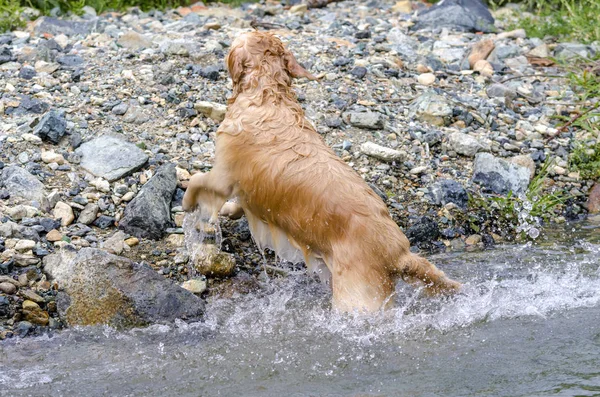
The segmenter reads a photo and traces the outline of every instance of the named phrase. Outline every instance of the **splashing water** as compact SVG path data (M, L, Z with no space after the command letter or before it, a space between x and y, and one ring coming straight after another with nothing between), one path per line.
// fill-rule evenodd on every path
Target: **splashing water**
M199 208L194 211L186 214L183 223L183 228L185 239L185 245L190 257L189 263L190 265L189 273L193 278L195 274L194 264L201 258L207 254L206 248L207 244L214 244L220 251L222 244L222 234L220 224L218 217L211 221L211 215Z
M419 290L400 281L393 310L372 315L333 313L330 288L301 275L272 279L250 293L209 299L203 322L160 325L120 332L106 327L73 328L54 336L0 342L0 395L120 395L137 396L154 395L177 396L217 395L272 396L290 395L391 396L401 395L430 396L508 396L597 395L600 391L600 270L600 226L590 230L556 230L556 240L546 242L547 233L535 243L506 246L483 252L446 253L429 258L451 277L466 283L460 294L450 298L425 298ZM586 241L571 239L578 232L585 232Z

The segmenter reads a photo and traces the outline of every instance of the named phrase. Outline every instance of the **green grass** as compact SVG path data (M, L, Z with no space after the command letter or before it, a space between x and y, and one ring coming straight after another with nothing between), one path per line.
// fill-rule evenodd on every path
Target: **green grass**
M95 9L98 14L110 10L122 11L132 7L139 7L142 11L147 11L155 9L162 10L190 5L196 0L0 0L0 33L16 29L25 26L25 21L21 16L24 7L28 7L39 10L44 15L48 15L50 11L56 8L60 9L62 14L73 14L82 15L84 6L90 6ZM247 2L254 2L258 0L208 0L207 3L222 3L237 6Z
M576 145L569 158L570 168L575 171L579 171L582 178L596 180L600 180L600 139L597 139L595 143L585 143L577 142Z
M589 43L600 40L600 25L597 18L600 14L600 0L528 0L523 2L524 7L534 13L534 17L527 17L522 19L516 24L511 25L508 29L520 27L526 30L528 37L534 37L543 38L547 36L555 37L562 41L575 41L583 43ZM507 1L491 1L491 5L498 6L507 3Z
M25 26L25 22L20 15L22 11L19 0L0 0L0 33L6 31L10 31Z
M466 213L467 217L466 222L474 232L479 233L484 231L505 234L510 234L509 232L516 230L526 222L533 227L540 221L548 222L557 215L561 205L571 197L560 191L553 192L545 190L545 183L551 168L555 163L554 159L548 158L536 176L531 181L523 199L509 192L506 196L496 195L469 194L468 209ZM493 220L492 225L486 224L488 220ZM527 230L523 230L521 234L526 235Z

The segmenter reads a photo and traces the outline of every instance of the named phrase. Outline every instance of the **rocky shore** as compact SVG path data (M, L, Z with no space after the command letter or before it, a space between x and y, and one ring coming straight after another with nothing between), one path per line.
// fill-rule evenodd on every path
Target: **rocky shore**
M274 29L308 70L319 77L319 82L297 81L296 91L306 113L326 142L380 194L415 246L424 249L479 249L514 238L521 230L536 238L541 220L528 213L538 197L528 197L532 180L543 172L537 193L542 196L553 193L565 198L547 214L546 222L574 221L600 209L600 187L569 168L569 155L577 143L598 139L591 132L570 128L560 132L553 117L576 114L575 94L560 76L565 72L546 59L597 55L600 46L528 38L523 30L504 31L504 24L516 17L513 8L503 8L492 14L477 2L448 1L427 10L421 2L372 0L335 2L324 8L308 9L306 5L252 4L236 8L195 6L165 11L96 14L91 8L81 17L64 18L40 17L25 29L0 35L0 339L36 334L68 325L105 323L115 326L135 326L181 318L191 320L201 318L205 298L256 289L263 261L253 245L245 220L223 221L223 249L229 256L214 255L215 270L202 265L201 276L190 279L189 255L185 247L181 200L191 174L210 170L214 155L214 133L224 115L232 87L222 63L233 37L255 26ZM505 197L522 196L522 216L508 223L499 218L497 200L484 205L487 197ZM288 270L269 267L270 271L284 275Z

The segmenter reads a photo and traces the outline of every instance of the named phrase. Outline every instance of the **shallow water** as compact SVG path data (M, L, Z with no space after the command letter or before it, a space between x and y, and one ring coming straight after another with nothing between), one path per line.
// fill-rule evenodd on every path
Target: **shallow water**
M540 237L535 244L504 246L485 252L442 254L430 258L452 277L465 282L464 293L450 300L426 299L419 291L399 283L396 310L370 317L332 314L328 289L303 276L271 280L257 293L209 302L205 321L194 324L157 325L148 328L121 332L102 327L73 329L52 336L5 341L0 346L0 396L80 395L141 396L452 396L600 396L600 226L580 225L554 231L547 241Z

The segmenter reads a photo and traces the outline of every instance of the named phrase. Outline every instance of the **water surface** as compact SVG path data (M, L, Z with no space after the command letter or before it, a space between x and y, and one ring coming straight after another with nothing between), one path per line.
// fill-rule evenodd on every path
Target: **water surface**
M441 254L430 258L451 276L466 283L463 294L448 300L423 298L420 291L399 283L396 309L370 317L334 314L330 310L330 292L320 284L301 276L269 280L260 291L227 299L219 298L208 303L205 321L193 324L156 325L148 328L120 332L106 327L71 329L53 336L8 340L0 344L0 396L10 396L409 396L600 396L600 227L589 223L558 230L532 244L503 246L484 252Z

